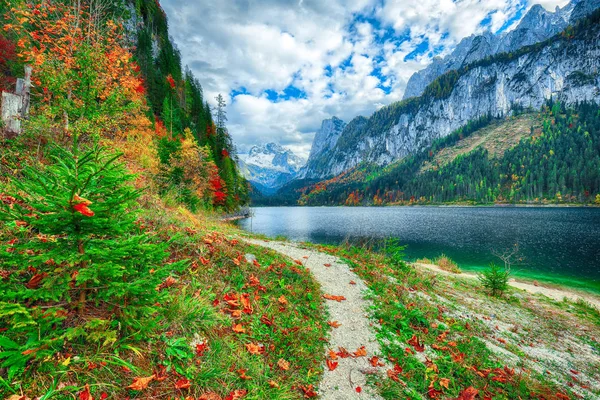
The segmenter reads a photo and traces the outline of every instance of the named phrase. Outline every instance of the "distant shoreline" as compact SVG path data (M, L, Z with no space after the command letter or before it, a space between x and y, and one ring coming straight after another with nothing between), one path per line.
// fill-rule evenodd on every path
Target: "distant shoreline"
M442 208L596 208L600 209L600 205L592 204L452 204L429 204L397 205L367 205L357 206L335 205L250 205L251 208L272 208L279 207L300 208L321 207L334 208L338 207L349 208L405 208L421 207Z

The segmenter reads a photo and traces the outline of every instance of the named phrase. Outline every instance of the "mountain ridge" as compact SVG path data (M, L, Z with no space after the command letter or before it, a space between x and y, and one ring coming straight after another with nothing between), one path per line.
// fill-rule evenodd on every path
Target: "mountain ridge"
M552 96L568 104L584 100L599 101L598 81L599 31L597 23L598 10L593 16L585 19L576 30L564 31L543 42L524 47L514 52L496 54L444 74L427 87L422 96L389 105L375 112L370 118L358 117L347 125L337 139L335 147L326 154L309 160L302 178L319 179L335 176L363 162L372 162L383 165L402 158L422 148L436 138L443 137L467 122L487 114L496 116L509 114L514 106L538 108Z

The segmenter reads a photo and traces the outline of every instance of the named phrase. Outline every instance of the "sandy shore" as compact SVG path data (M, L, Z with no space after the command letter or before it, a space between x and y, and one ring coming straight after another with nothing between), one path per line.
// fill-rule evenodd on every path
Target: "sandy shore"
M580 299L594 306L600 310L600 297L593 296L593 295L580 293L566 288L553 288L540 285L536 285L520 281L513 279L509 279L509 286L534 294L540 294L557 301L561 301L565 298L575 302ZM413 266L433 271L439 274L466 278L469 279L478 279L476 274L463 272L458 274L443 270L436 265L421 263L412 263Z

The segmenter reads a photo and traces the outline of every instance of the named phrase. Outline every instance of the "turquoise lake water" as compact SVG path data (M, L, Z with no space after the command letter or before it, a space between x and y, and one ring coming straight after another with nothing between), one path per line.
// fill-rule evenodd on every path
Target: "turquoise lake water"
M414 259L423 257L434 258L444 253L456 261L462 269L476 269L485 267L491 262L501 262L493 253L502 252L518 243L522 261L513 267L514 275L572 284L572 286L600 291L600 208L502 207L262 207L253 209L253 217L237 222L244 229L272 237L283 236L293 241L305 241L323 244L338 244L346 240L357 243L372 238L382 239L392 237L407 245L406 251L407 259Z

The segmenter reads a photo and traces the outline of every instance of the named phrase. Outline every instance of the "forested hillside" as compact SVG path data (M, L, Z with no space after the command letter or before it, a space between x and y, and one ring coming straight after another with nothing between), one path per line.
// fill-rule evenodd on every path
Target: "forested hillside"
M458 146L470 136L493 123L502 123L490 115L470 123L415 155L382 169L375 166L363 165L335 178L305 187L298 191L290 188L280 198L299 196L299 203L305 205L363 205L408 204L472 203L479 204L502 203L532 203L536 204L559 203L600 203L600 109L597 104L584 103L571 108L566 108L558 102L550 102L534 117L541 124L536 131L532 125L528 134L517 144L498 155L491 155L484 146L477 146L471 151L459 154L451 161L438 166L434 160L442 150ZM503 126L510 124L508 120L495 129L501 131Z
M23 76L24 65L32 65L31 110L21 121L22 132L0 129L0 399L71 399L182 398L239 399L251 393L251 398L301 398L319 380L320 362L312 356L324 352L325 317L318 287L307 271L282 258L238 242L218 220L220 212L234 209L245 202L247 189L234 164L234 151L225 125L226 115L222 100L212 116L198 79L182 68L179 52L168 38L167 19L158 2L53 1L37 0L0 2L5 19L0 39L0 81L3 88L14 93L16 78ZM248 252L258 254L251 262L243 257Z
M213 111L204 97L200 82L187 67L183 68L179 51L169 38L167 17L157 1L125 0L108 3L100 2L80 2L79 8L62 8L62 2L11 2L0 43L5 48L0 53L0 75L3 87L7 89L23 74L23 65L33 64L35 82L32 91L33 110L28 130L52 128L57 134L52 139L85 141L122 139L138 146L140 152L154 151L158 156L148 154L143 158L155 170L149 171L162 194L169 195L193 209L218 207L230 210L247 201L247 184L239 174L235 162L235 152L226 125L225 103L221 101L214 113L218 121L213 121ZM136 133L145 137L133 139Z

